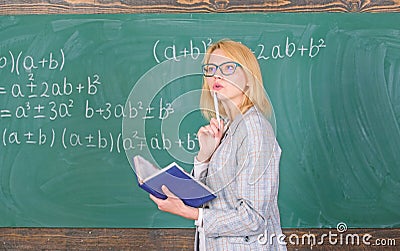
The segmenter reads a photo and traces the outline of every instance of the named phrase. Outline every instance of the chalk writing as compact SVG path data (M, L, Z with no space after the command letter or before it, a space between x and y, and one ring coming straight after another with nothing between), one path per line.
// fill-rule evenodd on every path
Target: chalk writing
M31 55L26 55L22 50L17 53L9 50L8 54L0 55L0 71L9 68L9 71L20 76L21 70L25 70L26 72L30 72L35 69L57 70L62 71L65 63L65 57L64 52L61 48L58 52L50 52L46 55L39 57L35 57Z
M297 54L299 54L301 57L306 56L313 58L318 55L321 49L326 47L325 40L321 38L316 44L313 37L309 39L309 44L305 45L304 44L298 45L290 41L289 37L286 37L286 43L283 45L273 45L271 49L267 49L267 47L263 44L258 44L257 49L253 52L259 60L277 59L290 58Z
M121 132L99 128L91 128L83 133L79 124L66 123L61 128L57 126L49 127L36 126L35 121L40 121L39 125L50 125L56 121L61 120L65 122L70 119L77 119L82 122L97 123L98 119L106 120L127 118L141 121L154 120L162 121L167 119L175 112L171 102L162 97L152 100L151 105L147 105L150 100L139 100L134 103L130 101L126 104L113 102L96 98L101 93L103 88L106 84L98 73L89 74L79 80L73 80L63 72L65 65L65 56L62 49L58 52L43 53L48 56L39 57L26 54L22 51L14 52L10 51L4 55L0 55L0 72L18 76L15 81L7 83L0 82L0 96L17 102L0 102L0 121L11 125L0 127L2 147L25 145L63 149L97 149L120 153L132 149L142 151L149 149L156 151L164 151L176 147L192 151L198 147L197 136L190 131L181 139L172 139L163 132L153 132L147 135L134 129L128 137L123 137ZM194 58L199 57L212 40L201 41L201 49L193 41L189 41L189 47L179 52ZM41 74L40 70L47 71L60 71L62 76L54 75L49 79L43 78L49 74ZM173 55L176 48L170 47L163 53L167 56ZM17 124L16 129L12 127L14 121L23 121L24 124Z
M29 82L27 84L13 83L7 90L7 86L0 86L0 95L4 95L8 92L15 98L24 98L26 97L30 99L39 98L59 97L64 96L70 96L76 92L80 94L86 94L92 96L96 94L98 90L98 86L101 85L100 78L99 74L93 74L92 76L88 76L84 84L81 82L75 83L71 83L66 75L59 82L48 83L48 81L39 81L42 83L39 84L35 82L35 75L29 72L28 77Z
M12 145L33 145L51 148L60 146L64 149L75 148L92 148L120 153L129 149L136 149L142 151L147 148L158 151L168 150L175 146L190 151L195 150L198 145L198 140L196 134L191 133L187 133L185 138L174 141L170 139L163 133L160 134L156 133L152 135L141 135L138 131L134 131L127 137L123 138L121 132L115 133L98 129L88 132L80 132L76 129L64 127L62 128L49 128L45 129L41 128L23 131L4 128L1 135L1 142L4 147ZM150 144L147 143L146 138L149 139Z
M252 51L258 60L264 61L272 59L276 60L286 58L291 58L296 55L303 57L315 58L320 53L321 49L326 48L325 39L323 38L316 39L312 37L308 39L306 44L302 43L298 43L286 36L284 44L278 44L258 43L256 48L252 48ZM164 41L158 40L155 41L153 47L153 54L154 60L158 63L165 60L169 60L180 61L179 57L190 57L193 59L197 59L201 54L206 52L208 46L212 44L213 41L210 37L199 42L191 40L184 46L179 47L176 43L169 43Z
M130 118L128 119L140 118L146 120L157 118L161 120L168 118L168 116L174 112L174 110L171 103L163 103L163 98L160 99L157 111L153 106L144 107L142 101L138 101L135 105L130 100L127 104L127 109L124 110L124 105L120 104L112 104L111 102L107 102L99 108L99 106L95 107L92 106L89 100L86 100L85 105L84 118L90 119L99 116L105 120L112 118Z
M161 41L159 40L156 41L153 46L153 56L156 62L159 63L164 60L170 60L179 61L178 57L181 56L185 57L185 58L190 56L193 59L197 59L200 55L206 51L207 47L211 45L212 41L211 37L206 39L199 42L201 43L197 43L192 40L190 40L186 47L178 48L177 45L173 44L163 47Z
M0 118L10 118L25 119L33 117L35 119L45 119L46 115L52 121L58 118L72 117L72 113L71 110L74 106L74 99L70 99L65 102L58 102L52 101L44 103L34 104L28 101L18 106L14 109L0 109Z

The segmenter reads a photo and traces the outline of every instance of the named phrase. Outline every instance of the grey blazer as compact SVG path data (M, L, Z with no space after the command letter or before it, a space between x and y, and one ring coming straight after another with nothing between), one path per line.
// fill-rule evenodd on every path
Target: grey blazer
M273 129L269 122L258 112L256 108L252 107L243 115L238 115L230 125L208 164L195 164L194 168L200 168L204 170L197 178L216 192L217 198L203 206L203 225L206 250L286 250L286 246L278 243L278 238L282 236L277 200L279 183L279 163L281 150L276 140ZM197 249L200 234L196 231L195 249Z

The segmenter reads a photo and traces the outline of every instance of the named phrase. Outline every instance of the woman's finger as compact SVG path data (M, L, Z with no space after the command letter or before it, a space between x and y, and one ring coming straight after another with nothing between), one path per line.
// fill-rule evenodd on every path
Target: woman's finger
M218 130L223 132L224 127L224 123L222 119L221 121L221 118L219 123L218 120L216 118L212 118L210 121L210 124L216 127Z
M207 125L203 127L200 131L201 133L205 135L209 135L213 137L215 137L216 130L211 127L210 125Z
M210 129L206 126L204 126L200 128L198 132L198 134L209 134L210 133Z
M177 198L177 196L170 191L167 187L168 186L163 185L162 186L161 188L165 195L170 198L170 197L173 198Z
M154 201L152 202L155 202L158 206L159 204L162 200L163 199L160 199L151 194L149 194L150 199Z
M207 126L207 129L210 130L211 134L212 132L213 137L216 137L219 131L217 126L216 126L212 124L211 124Z
M221 138L223 134L224 130L224 125L222 119L221 121L221 125L219 129L218 125L219 127L218 122L217 120L213 118L214 119L210 120L210 125L215 128L216 128L216 132L215 133L216 137Z

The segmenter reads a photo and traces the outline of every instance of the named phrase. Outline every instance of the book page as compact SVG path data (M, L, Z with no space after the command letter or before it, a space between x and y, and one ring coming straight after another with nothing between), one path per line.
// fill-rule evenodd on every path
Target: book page
M151 176L158 171L160 170L151 163L139 155L134 157L134 167L136 174L138 177L140 183L141 183L147 178Z

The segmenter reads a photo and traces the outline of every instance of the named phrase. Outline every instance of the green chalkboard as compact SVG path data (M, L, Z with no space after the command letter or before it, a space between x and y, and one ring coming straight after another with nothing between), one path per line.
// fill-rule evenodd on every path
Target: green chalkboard
M160 212L145 192L138 188L130 163L130 155L142 152L161 167L175 160L188 170L198 148L195 134L204 121L198 109L201 55L209 44L222 38L238 40L250 47L258 58L263 74L265 86L274 107L277 137L282 149L279 202L283 227L335 227L338 222L344 222L350 227L400 227L400 159L399 155L400 135L400 16L395 14L183 14L8 16L0 17L0 227L193 227L193 222Z

